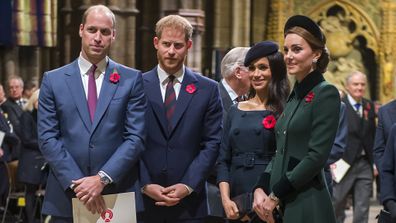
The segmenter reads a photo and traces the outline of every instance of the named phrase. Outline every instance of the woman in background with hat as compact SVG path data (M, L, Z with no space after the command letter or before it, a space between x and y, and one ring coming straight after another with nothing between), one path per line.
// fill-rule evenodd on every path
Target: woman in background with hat
M297 15L289 18L285 25L284 56L288 73L294 76L296 80L293 90L288 99L284 110L278 121L275 129L276 137L277 151L272 164L271 175L265 174L261 176L254 193L254 209L261 219L270 223L274 222L272 214L277 205L283 214L283 223L318 223L332 223L336 221L329 193L324 180L323 170L333 144L338 126L340 101L337 89L324 80L323 75L329 62L329 54L325 46L326 40L320 28L316 23L306 16ZM269 187L270 194L264 193L263 188Z
M289 93L289 85L286 72L286 67L281 53L277 44L270 41L263 41L255 45L248 51L243 65L248 68L251 87L248 100L234 105L230 108L226 121L222 141L217 169L217 181L219 185L221 194L222 202L227 218L235 220L230 222L240 222L246 219L243 210L239 210L232 198L245 193L251 192L258 176L263 172L275 153L276 147L274 130L276 119L282 112L286 98ZM261 222L259 218L251 222Z

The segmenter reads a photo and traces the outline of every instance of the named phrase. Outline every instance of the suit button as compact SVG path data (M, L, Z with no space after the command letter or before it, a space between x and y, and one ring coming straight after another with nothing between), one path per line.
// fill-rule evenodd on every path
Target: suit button
M93 144L89 144L89 148L92 149L94 149L94 145Z
M167 171L166 167L165 169L164 167L162 170L162 173L166 173Z

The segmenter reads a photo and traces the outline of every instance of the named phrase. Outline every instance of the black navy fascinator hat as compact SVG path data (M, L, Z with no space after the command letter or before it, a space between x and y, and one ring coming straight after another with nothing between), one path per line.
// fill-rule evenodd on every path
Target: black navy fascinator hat
M310 18L306 16L302 15L294 15L288 19L284 27L284 33L285 33L290 29L297 26L302 28L306 30L323 43L325 44L326 39L325 38L318 24Z
M248 67L252 61L253 61L259 58L265 57L267 56L275 53L278 52L279 48L278 44L274 43L276 42L268 41L263 41L258 43L257 43L250 48L245 57L244 64L245 67Z

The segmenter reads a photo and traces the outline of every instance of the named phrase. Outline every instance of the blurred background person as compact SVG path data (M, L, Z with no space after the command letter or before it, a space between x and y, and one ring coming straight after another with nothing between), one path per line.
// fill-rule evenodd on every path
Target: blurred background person
M10 101L16 104L21 108L23 108L23 107L26 103L27 102L25 98L23 98L24 83L21 77L17 76L11 76L8 80L7 82L8 86L8 96Z
M2 85L0 83L0 108L1 108L6 119L10 121L11 127L11 131L17 135L19 138L19 131L21 127L20 122L20 118L23 112L21 107L20 107L15 103L6 97L4 89ZM19 156L21 148L21 145L14 145L10 155L10 160L17 160Z
M3 140L0 144L0 213L4 211L4 208L8 194L9 188L9 182L8 178L9 176L7 172L6 165L7 162L11 161L11 151L18 145L19 141L18 137L16 135L13 131L12 125L1 108L0 109L0 131L4 136ZM1 214L6 214L5 212Z
M245 56L250 48L248 47L235 47L228 52L224 57L221 63L221 72L222 78L219 84L220 95L221 95L223 106L223 122L231 106L232 105L240 101L243 101L249 90L250 86L249 74L248 69L244 65Z
M20 155L17 176L17 180L26 186L26 193L25 198L26 202L25 209L27 223L34 223L35 215L34 211L35 199L35 192L39 189L40 185L43 185L45 180L46 174L42 169L44 166L45 160L40 151L38 146L37 123L37 116L38 100L39 90L36 90L29 99L26 104L20 120L23 127L20 132L20 137L22 145L22 149Z
M374 105L370 100L363 98L367 84L367 78L365 74L356 71L349 74L346 79L347 96L342 99L346 105L346 109L348 126L348 136L347 146L342 158L346 162L351 166L348 171L339 183L335 184L333 188L333 195L335 212L338 222L344 222L345 218L345 209L348 193L352 190L353 208L353 223L367 223L369 214L370 199L372 191L373 175L373 151L375 131L375 110Z
M230 108L229 113L226 119L225 125L217 168L217 179L220 189L222 202L227 218L234 220L232 222L242 222L235 219L245 220L243 215L247 213L240 213L236 204L231 198L244 193L251 192L259 174L263 172L275 153L276 149L274 127L276 122L276 118L282 113L284 104L289 93L289 85L286 70L286 66L283 60L283 55L279 52L279 48L276 43L268 41L263 41L255 45L248 51L243 66L248 67L251 86L248 100L244 102L240 102ZM255 218L252 222L261 222L259 218Z
M27 101L38 88L38 86L36 82L34 81L30 81L28 82L24 85L24 86L22 98ZM25 105L26 107L26 102Z
M285 37L284 46L284 58L287 68L288 74L293 75L296 80L293 90L288 99L284 110L275 127L277 151L271 167L270 176L268 176L268 170L261 176L254 194L254 209L260 218L270 223L274 222L273 212L278 204L283 214L283 223L290 223L335 223L335 217L331 201L324 177L323 169L327 164L327 160L333 144L338 127L340 106L340 99L338 91L334 86L325 81L323 74L326 70L329 62L329 54L326 47L326 38L317 24L310 18L300 15L295 15L288 19L284 28ZM269 190L265 191L270 181Z

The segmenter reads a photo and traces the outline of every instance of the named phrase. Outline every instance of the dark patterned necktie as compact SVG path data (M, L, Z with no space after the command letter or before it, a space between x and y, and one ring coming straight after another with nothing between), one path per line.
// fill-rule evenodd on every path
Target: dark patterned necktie
M93 121L97 103L97 92L95 78L95 73L97 66L94 64L93 64L89 72L88 83L88 104L91 121Z
M165 98L165 102L164 100L166 115L168 122L168 129L169 131L172 130L171 121L175 110L176 104L176 95L174 89L173 82L176 76L170 75L168 77L168 82L166 87Z

